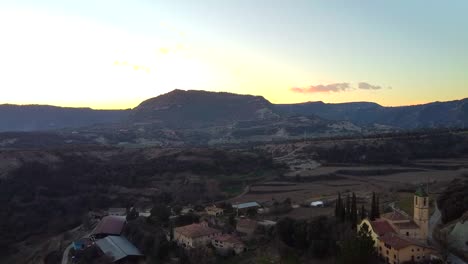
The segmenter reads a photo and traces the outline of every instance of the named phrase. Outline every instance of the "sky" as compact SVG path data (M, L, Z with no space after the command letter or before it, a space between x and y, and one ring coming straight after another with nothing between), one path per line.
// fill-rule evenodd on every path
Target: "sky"
M176 89L190 89L260 95L274 103L294 103L310 101L321 101L332 103L359 101L371 101L387 106L409 105L437 101L453 100L468 97L468 1L398 0L341 0L173 0L169 1L151 0L0 0L0 103L25 104L43 104L101 109L119 109L136 107L142 101Z

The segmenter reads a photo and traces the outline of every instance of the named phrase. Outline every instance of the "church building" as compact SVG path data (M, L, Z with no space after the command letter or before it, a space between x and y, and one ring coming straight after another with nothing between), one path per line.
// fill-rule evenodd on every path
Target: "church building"
M426 191L420 186L415 193L413 201L414 211L412 218L404 212L399 210L395 210L389 213L383 214L377 219L373 221L365 219L360 223L358 228L365 224L369 227L377 249L378 254L388 263L395 264L402 263L408 261L414 261L416 262L435 257L437 253L435 249L427 244L429 228L429 197Z

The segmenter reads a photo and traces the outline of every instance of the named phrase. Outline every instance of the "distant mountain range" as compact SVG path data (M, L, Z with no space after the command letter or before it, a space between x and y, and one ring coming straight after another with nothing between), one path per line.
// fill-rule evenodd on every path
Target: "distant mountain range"
M17 105L5 104L0 106L0 132L9 131L37 131L52 130L66 128L77 128L99 123L110 123L119 122L128 116L130 110L94 110L90 108L69 108L44 105Z
M421 105L397 107L384 107L375 103L363 102L328 104L321 102L312 102L296 104L273 104L261 96L243 95L220 92L192 91L176 90L145 101L132 110L93 110L89 108L68 108L34 105L23 106L11 105L0 105L0 131L58 131L62 139L68 142L77 142L76 137L81 137L80 142L97 142L107 144L142 144L161 145L234 143L252 141L262 141L296 139L306 137L337 136L341 135L366 134L422 128L451 127L464 128L468 126L468 99L446 102L437 102ZM0 142L11 142L11 132L8 140L0 138ZM74 139L70 138L71 132Z
M425 104L411 106L389 107L384 107L376 103L364 102L343 103L335 104L328 104L321 102L312 102L296 104L288 104L276 105L277 109L285 113L300 115L317 115L324 119L335 120L346 120L354 123L358 125L368 125L373 124L389 126L404 129L445 127L458 127L463 128L468 126L468 98L465 99L445 102L436 102Z

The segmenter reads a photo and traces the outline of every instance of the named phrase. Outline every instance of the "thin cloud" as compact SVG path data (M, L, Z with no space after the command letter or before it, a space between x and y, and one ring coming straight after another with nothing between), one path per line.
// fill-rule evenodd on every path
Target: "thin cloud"
M382 89L382 87L377 85L373 85L366 82L360 82L358 83L358 87L359 89L370 90L377 90Z
M312 85L308 87L294 87L290 89L292 92L299 93L315 93L338 92L342 92L350 90L360 89L365 90L379 90L384 88L382 86L370 84L366 82L361 82L357 83L357 86L352 85L349 83L345 82L343 83L336 83L324 85L325 84ZM388 88L391 89L391 87Z
M329 92L339 92L347 90L352 89L352 88L349 83L333 83L335 84L322 85L322 84L318 85L314 85L307 87L303 88L299 87L294 87L290 89L294 92L303 93L308 93Z

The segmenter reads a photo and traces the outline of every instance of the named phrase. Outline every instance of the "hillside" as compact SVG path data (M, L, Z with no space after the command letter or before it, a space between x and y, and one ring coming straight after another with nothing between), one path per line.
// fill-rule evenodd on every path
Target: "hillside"
M201 91L191 91L175 90L171 92L145 101L132 111L129 120L134 123L145 123L160 124L163 126L173 128L194 128L221 125L227 125L235 121L252 120L273 119L280 116L272 111L273 105L261 96L241 95L221 92L220 93Z
M384 107L374 103L364 102L329 104L321 102L275 105L261 96L243 95L219 92L173 90L174 91L146 100L132 110L94 110L87 108L64 108L48 106L18 106L6 105L0 106L0 131L17 131L9 133L0 133L0 147L7 148L94 144L142 146L154 145L161 146L203 145L292 140L308 138L365 135L416 129L448 127L453 128L465 128L468 124L468 99L446 102L438 102L422 105L395 107ZM36 131L50 130L48 134L36 134ZM37 135L46 140L39 142L34 140ZM16 133L20 131L32 133Z
M66 128L76 128L101 123L111 123L118 122L127 116L129 110L95 110L88 108L77 108L59 107L43 105L12 105L6 104L0 106L0 132L9 131L37 131L52 130Z
M375 124L388 126L405 129L444 127L454 127L463 128L468 126L468 98L466 99L444 102L436 102L425 104L411 106L391 107L384 107L375 103L367 102L362 102L331 104L320 102L312 102L297 104L289 104L275 105L276 109L287 114L304 115L316 115L322 118L332 120L346 120L359 125L366 125Z

